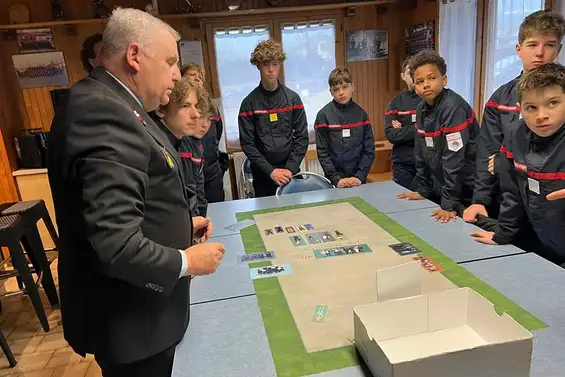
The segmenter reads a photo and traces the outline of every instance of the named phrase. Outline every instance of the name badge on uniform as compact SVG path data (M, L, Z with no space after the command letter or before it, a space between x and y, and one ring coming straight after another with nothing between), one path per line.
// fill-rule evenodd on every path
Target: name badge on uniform
M276 113L270 113L269 116L270 121L272 122L276 122L278 119L278 114Z
M416 121L417 114L416 116L416 114L412 114L411 119L414 124Z
M426 147L432 148L434 145L434 141L432 137L425 137L425 141Z
M342 137L347 138L351 137L350 136L350 129L343 129L342 132Z
M535 180L531 178L528 178L528 189L536 194L540 194L540 190L539 181Z
M447 142L448 148L451 151L456 152L463 148L463 144L462 137L460 132L453 132L455 133L450 133L446 135Z
M163 156L164 156L167 163L171 169L174 168L174 163L172 158L168 152L163 147L162 152Z

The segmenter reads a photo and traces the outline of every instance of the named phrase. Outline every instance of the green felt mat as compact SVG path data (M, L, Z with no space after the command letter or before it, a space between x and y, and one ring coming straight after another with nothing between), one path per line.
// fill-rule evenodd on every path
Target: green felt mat
M283 377L297 377L339 369L359 364L354 345L311 353L306 352L278 279L271 278L254 280L254 286L278 376ZM512 301L418 237L360 198L355 197L329 201L237 213L237 220L252 219L255 215L346 202L352 205L400 242L408 242L421 250L424 255L441 265L445 269L441 273L458 286L471 288L492 302L499 314L505 312L530 331L546 327L546 324ZM240 230L246 253L260 252L266 250L259 230L256 225ZM270 265L270 262L250 264L251 268Z

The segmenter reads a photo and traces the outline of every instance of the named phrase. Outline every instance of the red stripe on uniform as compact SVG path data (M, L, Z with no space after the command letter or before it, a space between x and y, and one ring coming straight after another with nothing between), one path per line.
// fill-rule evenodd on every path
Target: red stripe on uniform
M527 165L514 161L515 170L526 173L530 177L539 180L565 180L565 172L533 172L528 170Z
M215 117L217 116L215 116L211 117L211 120L214 121L220 121L221 119L221 117L219 116Z
M510 152L503 144L500 149L500 152L505 154L507 157L508 158L513 158L513 156L512 152Z
M286 107L276 109L258 110L254 110L240 113L239 116L251 116L255 114L269 114L278 113L291 112L289 111L304 109L304 105L294 105Z
M193 154L190 152L180 152L180 157L185 159L192 158Z
M452 133L460 131L466 128L471 123L475 120L475 115L474 111L473 111L471 116L463 123L459 125L451 127L443 127L439 130L432 133L427 133L423 130L420 130L416 123L415 126L416 128L418 133L426 137L437 137L439 136L443 133Z
M521 110L520 109L519 105L513 106L503 105L492 101L488 101L485 105L486 107L490 107L495 108L499 110L511 112L518 112Z
M370 120L368 120L360 122L347 124L338 125L340 124L319 124L314 126L314 128L324 128L337 129L335 128L343 129L347 129L359 127L370 124Z

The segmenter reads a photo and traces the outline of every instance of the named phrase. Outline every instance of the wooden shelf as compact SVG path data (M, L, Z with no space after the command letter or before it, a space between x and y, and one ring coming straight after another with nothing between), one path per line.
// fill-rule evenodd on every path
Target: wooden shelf
M361 7L395 2L396 0L371 0L367 1L357 1L344 3L304 6L278 7L246 10L223 11L213 12L197 13L162 15L159 17L164 20L172 20L196 18L207 18L243 16L262 15L285 13L303 12L340 9L352 7ZM94 23L103 23L108 19L102 18L95 18L93 19L59 20L21 24L14 24L0 25L0 30L11 30L48 27L66 25L76 25Z

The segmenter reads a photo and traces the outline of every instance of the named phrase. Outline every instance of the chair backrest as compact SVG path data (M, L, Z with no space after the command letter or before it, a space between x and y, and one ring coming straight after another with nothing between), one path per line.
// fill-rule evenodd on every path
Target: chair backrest
M276 196L288 194L304 192L332 188L334 187L330 181L326 178L318 174L310 172L302 172L293 176L290 182L282 186L278 187L276 192Z
M250 198L254 197L254 191L252 183L253 181L253 177L251 167L251 163L249 159L245 157L242 163L241 173L242 175L242 183L243 185L245 198Z
M310 162L318 160L317 151L316 149L310 149L306 152L304 160L305 170L307 171L311 170Z

